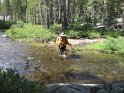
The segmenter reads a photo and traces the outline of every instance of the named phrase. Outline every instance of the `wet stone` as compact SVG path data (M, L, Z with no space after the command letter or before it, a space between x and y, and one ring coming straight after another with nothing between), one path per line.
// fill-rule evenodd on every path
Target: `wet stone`
M47 85L47 89L49 92L50 93L124 93L124 84L122 83L114 84L110 86L102 84L69 84L59 83L57 84L53 84Z

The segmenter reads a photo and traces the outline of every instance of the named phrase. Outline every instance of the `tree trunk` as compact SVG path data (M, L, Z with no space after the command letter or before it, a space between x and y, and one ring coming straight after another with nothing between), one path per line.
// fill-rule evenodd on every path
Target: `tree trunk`
M47 9L47 28L49 29L50 24L49 19L49 9Z
M53 20L54 20L53 17L53 0L52 0L50 6L50 13L49 18L50 16L50 25L54 23Z
M68 26L66 13L66 0L63 0L62 3L62 30L66 30Z
M49 8L50 4L49 6L50 1L49 0L45 0L46 10L46 23L48 30L50 25L49 18L49 11L50 9Z
M71 0L68 0L68 8L67 15L68 23L72 22L71 21L71 8L70 10L71 6Z
M76 0L73 0L73 3L71 11L72 9L72 22L74 22L76 17L75 18L76 14Z
M106 8L105 1L102 2L101 11L101 22L103 26L104 24L104 23L106 16Z
M22 14L23 12L22 19L25 23L26 22L26 18L27 6L27 0L26 0L23 2L24 4L22 8Z
M7 0L5 1L6 7L6 13L5 20L7 20L7 16L11 15L10 14L10 4L9 0Z
M62 23L62 10L63 12L62 7L62 2L64 1L60 0L59 5L59 23L58 21L59 24Z
M41 0L40 0L39 5L39 19L41 26L42 24L42 9Z
M122 28L124 33L124 10L123 12L123 23Z
M96 21L97 13L96 8L97 8L96 4L93 4L93 23L96 27Z

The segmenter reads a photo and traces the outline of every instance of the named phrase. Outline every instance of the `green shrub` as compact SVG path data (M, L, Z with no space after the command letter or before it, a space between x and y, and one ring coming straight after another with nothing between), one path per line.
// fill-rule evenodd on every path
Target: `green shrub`
M105 44L105 48L103 48L107 51L105 52L112 53L116 53L114 52L118 51L119 47L118 43L120 42L116 39L111 37L110 37L103 43Z
M79 37L87 38L88 36L88 32L86 31L79 31L78 35L79 33Z
M84 31L80 31L79 35L80 33L80 37L92 39L94 38L98 38L102 35L100 33L96 31L91 29L91 30Z
M92 39L95 38L99 38L101 34L99 32L92 30L87 32L88 36L88 38Z
M16 25L13 25L10 29L5 32L8 36L14 39L26 39L30 40L28 39L33 40L46 40L44 41L50 40L54 40L56 36L56 35L47 29L40 25L25 24L22 25L22 23L20 23Z
M16 26L19 27L23 27L24 23L23 21L17 21L17 22Z
M82 24L79 22L80 23L76 22L78 23L74 23L70 25L69 24L69 29L75 30L78 31L85 31L91 29L92 29L92 28L91 24L87 24L87 23Z
M106 38L104 41L103 41L91 44L85 46L82 48L97 50L101 50L102 52L109 53L115 53L124 55L124 37L115 38L111 37Z
M101 35L104 36L108 37L106 36L108 36L116 38L120 35L120 32L115 30L104 30L106 31L102 31Z
M59 33L61 30L61 25L59 24L54 23L56 24L51 25L50 30L55 33Z
M26 80L24 77L22 77L14 72L13 70L7 70L7 72L5 72L1 70L0 71L0 93L45 93L45 85L42 83L35 82Z
M89 22L88 24L86 23L83 25L82 26L83 30L87 30L85 31L90 30L92 29L92 26Z
M8 20L5 22L11 25L18 23L14 20Z
M121 36L124 36L124 32L123 29L120 33Z
M78 33L79 32L72 30L66 31L69 33L67 33L69 38L79 38Z
M5 20L0 20L0 28L3 29L7 29L11 27L11 25L16 24L16 21L11 20L3 21Z

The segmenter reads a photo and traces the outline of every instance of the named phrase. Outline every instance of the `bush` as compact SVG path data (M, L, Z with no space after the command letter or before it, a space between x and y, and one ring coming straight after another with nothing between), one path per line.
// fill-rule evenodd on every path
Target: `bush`
M26 79L23 78L25 77L22 77L14 72L13 70L7 70L7 72L5 72L1 70L0 71L0 93L45 93L45 85L42 83L35 82L26 80Z
M19 27L23 27L24 23L23 21L17 21L17 22L16 26Z
M84 23L85 24L78 23L74 23L69 25L69 29L71 29L77 31L85 31L91 29L92 29L92 25L89 23L90 24Z
M122 36L124 36L124 31L122 30L120 34Z
M50 32L51 31L55 33L60 33L61 29L61 25L59 24L55 24L57 23L53 24L50 28Z
M90 30L92 29L92 24L88 23L89 24L85 23L86 24L82 25L83 30L87 30L85 31Z
M119 47L118 43L119 41L117 39L110 37L104 42L105 44L105 48L104 48L107 52L108 53L116 53L114 52L118 51Z
M108 37L106 36L108 36L116 38L120 35L120 32L115 30L104 30L106 31L102 31L101 35L104 36Z
M69 30L67 34L68 34L69 38L79 38L78 33L78 32L73 30Z
M101 34L99 32L92 30L90 31L88 31L88 38L92 39L97 38L99 38Z
M18 23L14 20L7 20L6 23L10 24L12 27L12 25Z
M92 39L94 38L98 38L102 35L100 33L96 31L91 29L91 30L84 31L80 31L80 37Z
M13 24L16 24L16 21L11 20L3 21L5 20L0 20L0 28L2 29L6 29L10 28Z
M44 40L42 41L46 40L44 41L53 40L54 40L56 36L55 34L51 32L47 29L40 25L25 24L21 25L23 24L19 22L19 24L15 25L13 25L10 29L5 32L7 35L13 39L21 39L36 40Z

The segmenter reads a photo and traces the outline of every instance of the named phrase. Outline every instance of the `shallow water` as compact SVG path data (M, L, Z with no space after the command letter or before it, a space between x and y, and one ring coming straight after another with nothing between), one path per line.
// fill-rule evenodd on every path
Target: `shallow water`
M58 83L63 82L68 83L66 82L73 83L108 83L119 82L124 81L124 60L123 56L115 55L103 54L96 51L86 50L71 49L68 46L67 52L68 50L68 56L66 60L59 56L58 55L58 48L54 45L53 44L31 43L30 44L17 42L1 36L4 33L0 33L0 67L2 68L13 69L15 70L22 75L31 80L34 80L47 83Z
M73 50L68 48L68 57L65 61L62 57L58 56L58 51L56 46L50 46L47 44L33 43L30 48L31 50L31 56L34 58L33 61L34 64L36 69L34 72L33 78L37 80L46 82L47 83L63 82L78 83L109 83L123 81L124 79L124 60L123 56L116 55L112 55L104 54L94 51L82 50L84 51L78 50Z

